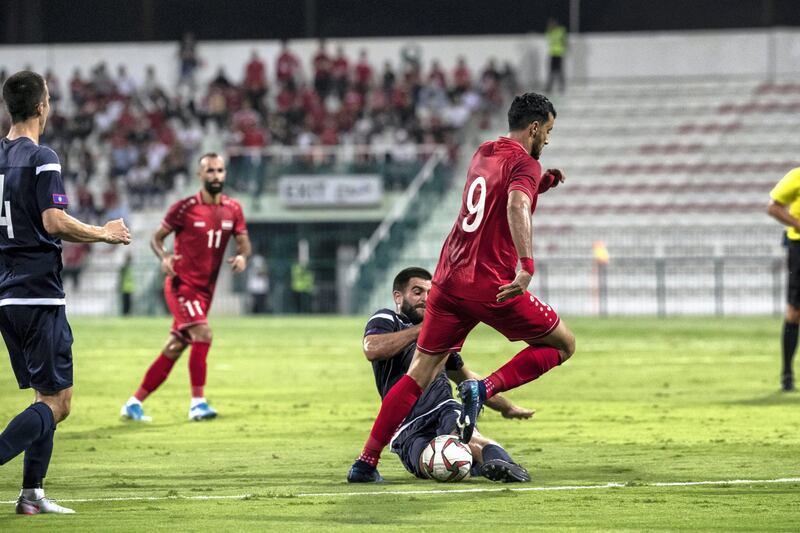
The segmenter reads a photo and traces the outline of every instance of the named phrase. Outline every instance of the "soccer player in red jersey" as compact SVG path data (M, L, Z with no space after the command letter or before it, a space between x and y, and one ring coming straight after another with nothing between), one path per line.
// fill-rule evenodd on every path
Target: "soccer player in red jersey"
M143 413L142 402L166 380L175 362L191 344L189 363L192 396L189 414L189 420L213 419L218 413L209 406L204 396L207 370L207 356L212 342L212 333L207 321L216 281L228 241L232 235L236 242L236 255L227 260L234 272L239 273L245 270L251 247L241 206L238 202L222 193L226 175L225 163L222 157L214 153L207 153L201 157L197 173L204 187L196 194L178 201L170 207L160 227L151 239L151 247L161 262L162 269L166 276L164 286L165 299L174 319L170 335L161 353L147 371L139 388L121 409L121 417L138 421L150 421ZM175 232L174 252L170 253L164 247L164 240L171 232Z
M564 174L556 168L543 173L538 159L549 138L557 113L548 98L533 92L514 98L508 113L510 135L482 144L473 156L468 172L460 211L453 227L443 246L427 302L426 316L409 370L386 395L363 451L348 473L349 482L372 482L380 480L376 467L382 451L423 392L441 370L450 352L460 351L469 332L480 322L486 323L513 341L524 341L529 345L484 380L464 380L458 388L463 407L460 419L463 442L469 442L482 404L494 395L532 381L570 357L575 351L575 337L552 308L526 291L534 273L531 217L540 194L564 181Z

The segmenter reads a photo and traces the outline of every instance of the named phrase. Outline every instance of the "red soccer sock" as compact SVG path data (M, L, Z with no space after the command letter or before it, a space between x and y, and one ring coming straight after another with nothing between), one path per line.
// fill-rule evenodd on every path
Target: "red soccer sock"
M408 375L404 375L390 390L383 399L379 413L374 423L369 437L359 459L376 467L383 449L388 444L396 430L409 413L423 392L415 380Z
M159 387L167 378L171 370L175 363L175 361L165 356L163 351L151 365L146 372L142 382L140 386L133 396L142 401Z
M486 399L490 398L497 393L512 389L536 379L554 367L561 363L559 351L554 348L542 346L529 346L521 351L503 366L492 374L483 380L486 390Z
M206 383L207 369L207 357L210 347L210 342L193 341L192 343L189 360L189 369L192 394L192 398L200 398L204 396L204 387Z

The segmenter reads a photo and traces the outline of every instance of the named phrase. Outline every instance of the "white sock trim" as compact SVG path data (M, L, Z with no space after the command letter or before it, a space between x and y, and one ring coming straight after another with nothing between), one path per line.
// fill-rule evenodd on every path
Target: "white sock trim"
M27 500L32 501L40 500L45 497L45 493L43 488L36 488L34 489L22 489L20 495Z

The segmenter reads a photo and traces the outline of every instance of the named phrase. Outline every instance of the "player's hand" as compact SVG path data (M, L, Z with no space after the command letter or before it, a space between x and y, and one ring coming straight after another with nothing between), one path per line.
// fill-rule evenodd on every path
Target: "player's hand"
M163 273L170 277L174 277L176 274L174 268L174 262L180 260L182 256L178 255L170 254L166 254L163 258L161 264L161 269Z
M526 291L532 278L531 274L523 270L519 270L513 282L499 287L500 291L496 296L498 304L499 303L522 294Z
M504 418L511 419L527 419L531 418L535 414L535 410L522 407L518 406L512 404L511 406L506 409L501 413Z
M109 221L103 226L103 234L102 241L111 244L121 244L128 245L131 241L131 235L122 218Z
M551 181L550 188L555 188L559 183L563 183L566 179L566 175L559 169L547 169L543 177L548 177Z
M240 273L244 271L246 267L246 258L242 255L237 255L228 259L227 258L227 263L231 265L231 268L234 273Z

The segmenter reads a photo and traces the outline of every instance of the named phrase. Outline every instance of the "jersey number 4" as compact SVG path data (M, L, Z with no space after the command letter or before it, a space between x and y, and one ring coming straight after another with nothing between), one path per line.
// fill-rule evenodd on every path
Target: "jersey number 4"
M486 181L484 177L478 176L472 183L469 188L465 200L468 214L462 221L462 228L465 232L470 233L476 231L483 220L486 200ZM477 201L474 197L478 195ZM469 217L474 217L471 221Z
M2 201L4 190L4 184L5 176L0 173L0 227L6 227L8 238L13 240L14 236L13 225L11 215L11 201Z

